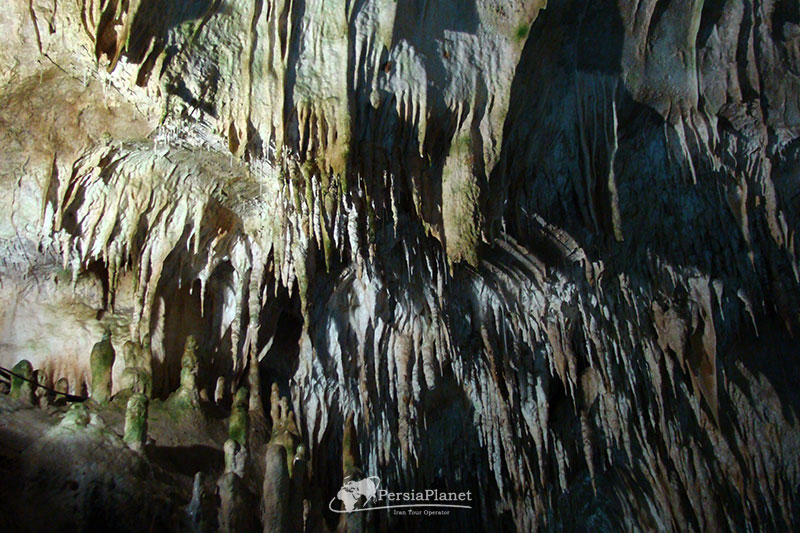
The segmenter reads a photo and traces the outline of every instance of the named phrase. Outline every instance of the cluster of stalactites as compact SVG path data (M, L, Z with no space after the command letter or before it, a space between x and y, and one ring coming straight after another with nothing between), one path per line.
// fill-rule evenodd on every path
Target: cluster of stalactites
M399 458L401 470L422 462L420 415L423 392L435 389L448 366L468 398L495 483L509 506L517 508L519 524L538 523L558 492L569 489L571 473L585 465L594 487L598 476L621 460L656 476L646 497L660 516L687 516L688 510L675 511L688 486L712 487L703 481L718 474L727 479L760 479L753 463L782 453L769 447L747 453L761 458L724 464L707 455L666 405L678 398L690 406L695 420L724 456L744 443L728 441L719 430L718 387L727 386L727 395L747 397L759 390L740 391L717 376L717 330L713 310L724 308L725 284L693 270L656 265L665 285L688 287L689 303L652 298L649 287L635 287L624 274L604 280L602 262L592 262L566 234L550 231L552 243L582 271L585 282L543 265L535 256L508 237L494 243L497 253L510 255L514 267L484 259L477 274L462 283L468 309L453 307L448 264L441 250L430 253L430 242L400 242L397 264L377 255L369 236L369 217L354 206L364 198L322 190L322 181L300 171L288 172L264 162L245 164L220 153L139 144L105 146L83 157L70 183L52 183L58 201L56 222L64 260L76 272L99 258L108 265L111 293L124 269L132 269L137 280L132 330L141 339L147 334L159 284L166 272L179 278L167 281L178 285L199 279L205 302L208 281L222 261L232 265L230 320L219 334L231 331L234 367L239 370L257 348L260 310L271 296L268 286L300 291L305 316L310 312L306 294L321 257L328 268L340 253L350 252L339 299L359 295L358 311L345 314L356 337L350 339L324 327L338 306L322 311L329 319L314 317L320 331L311 333L312 351L325 349L339 361L338 376L317 375L323 371L307 358L296 378L306 386L300 402L312 449L320 442L334 416L323 412L335 399L331 390L315 389L315 384L352 378L361 384L355 393L339 390L336 401L365 420L377 419L375 443L399 442L399 451L371 443L364 463L377 471ZM452 313L467 314L483 355L469 354L451 335ZM423 288L419 297L403 296L375 266L378 259ZM552 420L552 393L556 383L565 391L574 420ZM368 382L374 381L397 407L397 424L373 410L380 404ZM746 510L772 489L758 485L740 493ZM725 514L705 512L699 498L689 497L693 516L706 516L708 526ZM741 420L756 424L764 417L741 400ZM377 301L390 291L393 318L383 317ZM375 359L375 377L367 377L366 345ZM679 486L664 464L681 464ZM350 377L344 363L351 357L362 374ZM736 296L753 321L753 305L739 292ZM783 472L787 483L798 476L796 463ZM531 487L532 509L518 499ZM578 446L564 427L578 427ZM631 504L625 511L633 517L644 510ZM788 516L785 505L769 516ZM681 449L693 449L692 459L686 459ZM652 324L655 336L641 335Z
M753 306L742 293L694 269L660 264L653 285L639 285L623 273L603 277L603 263L590 261L570 239L554 240L576 261L564 269L548 267L509 237L496 243L495 256L481 263L480 272L459 281L446 278L444 288L437 291L436 256L421 246L412 250L408 269L417 268L416 291L404 291L375 277L365 281L345 272L337 290L312 319L317 326L295 378L301 389L294 402L301 406L312 447L337 418L336 410L355 413L369 435L365 460L371 471L392 472L401 480L404 471L423 468L431 451L426 449L425 430L430 421L424 407L427 395L452 374L471 406L474 424L496 485L521 526L540 524L562 493L574 487L576 473L584 472L591 488L615 486L614 473L619 467L651 475L637 500L619 492L617 500L630 524L645 515L680 526L696 520L705 527L731 526L740 520L738 512L726 508L716 496L730 489L737 493L749 521L767 524L790 524L791 494L777 495L759 470L772 469L774 480L787 487L800 478L800 464L775 441L750 448L743 436L761 424L773 424L789 434L798 434L793 418L755 408L752 401L774 389L739 365L732 369L717 362L719 338L730 334L718 320L720 308L734 324L754 323ZM732 435L721 430L720 396L733 398L737 431ZM653 287L687 287L687 298L672 298ZM314 352L338 362L328 375L314 360ZM726 480L763 478L764 482L732 488ZM752 512L762 498L774 502L766 513ZM325 378L339 387L314 387ZM465 338L463 317L469 317L469 332ZM356 306L350 313L341 313L345 305ZM743 376L733 380L720 372ZM458 282L459 299L452 297Z
M221 264L227 263L233 271L222 297L226 310L219 337L230 331L234 367L239 371L258 341L260 311L271 294L269 289L298 291L305 314L310 280L318 268L328 269L346 253L346 261L362 269L370 255L374 257L374 244L363 238L373 220L361 214L354 204L366 201L358 195L343 194L338 179L319 179L307 165L300 165L286 157L280 166L261 160L244 163L218 151L205 149L161 131L152 144L146 142L107 145L86 153L75 165L75 171L69 181L54 181L48 186L55 201L52 225L65 268L71 268L74 279L94 261L101 260L108 268L110 301L112 305L122 276L132 273L134 310L131 320L131 336L141 342L155 327L160 283L178 287L200 281L201 314L205 307L209 282Z

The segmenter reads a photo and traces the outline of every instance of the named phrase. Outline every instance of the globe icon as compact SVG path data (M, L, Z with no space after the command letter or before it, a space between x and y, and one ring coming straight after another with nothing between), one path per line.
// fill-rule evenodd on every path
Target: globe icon
M366 498L361 507L362 508L374 498L380 484L380 480L376 475L356 481L346 479L340 490L335 497L342 503L345 512L352 512L356 510L356 507L361 498Z

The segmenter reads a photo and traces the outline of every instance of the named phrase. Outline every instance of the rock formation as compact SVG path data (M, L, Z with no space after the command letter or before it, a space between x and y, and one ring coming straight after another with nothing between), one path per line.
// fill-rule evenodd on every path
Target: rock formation
M180 360L180 384L177 390L169 399L175 404L179 404L184 407L193 408L199 407L200 399L200 395L197 384L197 379L199 364L197 354L197 344L193 336L190 336L186 339L183 353Z
M103 335L102 340L95 344L92 349L90 357L91 377L91 395L94 400L101 404L107 402L111 395L112 385L112 369L115 359L115 352L111 340L111 332L107 328Z
M47 377L44 373L37 371L35 374L35 379L36 387L33 392L38 406L45 408L48 406L50 401L49 394L50 393L47 381Z
M120 377L120 390L128 390L134 393L144 394L148 398L152 395L152 377L148 362L146 362L141 349L137 344L131 341L127 341L123 346L123 355L124 369Z
M34 400L34 384L36 383L33 369L30 362L23 359L15 364L11 372L11 387L9 392L9 396L32 404Z
M68 382L66 378L63 377L58 379L55 386L55 391L61 394L56 394L53 402L57 405L63 405L65 402L65 395L69 394L69 387Z
M104 330L112 332L104 350L140 345L154 410L175 408L163 399L189 389L194 410L209 413L202 390L229 417L229 434L209 421L203 445L233 458L243 448L251 460L220 475L218 524L223 530L250 527L260 500L269 524L294 524L301 503L308 530L336 529L340 519L327 507L349 470L376 477L390 490L472 491L472 509L450 513L448 529L789 530L800 524L800 445L797 336L800 332L800 8L795 0L597 0L444 0L9 1L0 14L0 273L0 366L8 368L25 358L54 384L66 379L76 394L88 382L97 401L136 385L123 366L105 358L98 392L92 345ZM427 530L432 523L373 511L352 528ZM287 498L299 460L307 465L308 489L300 503ZM191 471L173 467L185 480L184 504L191 499ZM261 433L260 413L273 412L271 433ZM165 424L154 429L162 440L181 432ZM268 483L280 488L277 502L263 491ZM278 384L270 399L262 384Z
M136 392L132 394L127 403L125 419L124 435L123 439L132 450L141 452L144 448L147 437L147 422L148 398L142 393Z
M241 387L236 393L234 398L229 421L229 438L241 446L247 446L250 423L248 413L249 390L245 387Z
M197 472L194 478L192 492L192 498L187 508L187 516L190 524L188 529L193 532L200 533L204 533L216 531L216 518L213 512L216 508L214 494L210 493L206 484L206 478L201 472Z
M267 450L265 461L265 476L262 490L263 498L263 529L264 533L273 532L277 533L290 531L289 526L289 502L291 495L290 477L287 465L287 449L279 445L270 445Z

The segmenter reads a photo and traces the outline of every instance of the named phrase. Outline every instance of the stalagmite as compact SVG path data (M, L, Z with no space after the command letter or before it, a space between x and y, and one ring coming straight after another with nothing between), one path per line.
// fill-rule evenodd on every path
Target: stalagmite
M132 450L139 452L143 451L147 436L148 399L145 394L138 392L134 392L128 401L125 415L124 440Z
M277 383L273 383L271 388L270 409L270 415L272 424L269 445L277 445L286 448L286 459L287 469L290 474L292 473L300 440L300 436L295 419L294 411L290 409L287 398L280 395L280 393Z
M248 402L249 392L246 387L239 388L234 397L229 423L229 438L243 447L247 445L250 423L248 410L249 400Z
M37 370L35 373L35 380L37 387L34 391L34 395L36 399L36 403L41 407L44 408L48 406L50 401L49 396L47 377L42 370Z
M225 379L222 375L217 378L214 394L214 402L218 405L222 404L224 400L225 396Z
M197 354L197 343L194 337L190 335L186 340L184 351L181 361L180 388L191 393L196 396L198 391L197 386L198 361Z
M267 448L265 460L265 475L263 485L263 516L262 520L265 533L270 532L284 532L289 531L289 520L290 480L287 465L287 453L286 448L278 444L270 444Z
M69 408L59 424L62 427L77 429L87 427L91 420L91 416L86 406L82 403L73 403Z
M190 530L195 533L208 533L215 530L214 527L216 521L212 511L215 510L214 494L209 492L206 486L206 477L202 472L198 472L194 475L192 490L192 497L186 511L190 525Z
M143 394L147 397L151 397L152 393L152 377L145 368L146 364L143 359L140 348L136 344L131 341L127 341L123 346L123 355L124 369L120 375L119 386L120 390L129 390L135 393L139 393Z
M11 388L8 396L33 404L34 399L34 372L30 362L23 359L16 364L12 369L11 382Z
M343 431L342 444L342 471L345 482L351 480L357 481L364 477L358 450L358 445L356 438L353 415L352 414L347 417ZM342 515L339 523L340 530L350 532L357 533L364 532L366 525L366 513L352 513Z
M258 531L257 519L252 511L254 504L249 496L246 486L240 477L231 471L222 475L217 484L219 499L218 516L217 514L218 531L229 533L244 531Z
M62 377L58 379L55 385L55 391L61 394L55 394L54 404L58 406L59 405L63 405L65 402L65 395L69 393L69 385L67 379Z
M115 352L111 340L111 333L110 329L106 329L100 342L96 343L92 349L90 360L91 372L91 398L100 403L104 403L110 399L112 387L112 368L115 358Z
M291 478L291 485L287 511L288 515L288 527L290 531L304 530L308 517L308 506L310 503L306 497L309 491L307 478L309 470L309 457L306 445L301 443L297 447L295 455L290 472Z

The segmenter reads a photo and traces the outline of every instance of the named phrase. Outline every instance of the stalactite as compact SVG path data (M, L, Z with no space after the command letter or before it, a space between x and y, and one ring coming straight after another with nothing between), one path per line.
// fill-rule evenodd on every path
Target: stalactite
M238 417L258 414L268 402L289 434L287 451L252 450L271 472L257 484L288 490L294 463L278 468L281 459L306 461L317 486L334 486L344 474L331 456L344 426L348 440L358 437L359 468L396 488L431 483L474 487L486 528L536 529L576 520L584 498L614 527L695 529L789 527L797 522L797 408L781 379L795 352L787 335L797 331L798 264L796 245L796 113L790 105L793 54L780 35L796 32L795 19L773 22L775 6L742 6L715 20L712 3L621 2L575 8L574 3L530 1L455 7L443 3L280 1L208 6L204 14L165 9L162 20L150 20L155 1L65 6L72 18L40 13L35 26L51 18L59 24L55 38L42 31L34 48L93 74L80 102L86 109L129 101L150 113L152 134L90 139L71 150L45 143L37 217L45 218L25 236L42 263L58 255L75 295L64 307L77 308L89 276L102 277L96 322L115 326L114 335L142 349L140 373L125 373L125 390L148 387L156 398L174 391L175 345L198 329L211 354L208 383L221 410L232 392ZM76 359L36 365L52 381L78 390L88 374ZM242 458L222 479L225 524L233 521L247 470ZM79 29L90 57L56 56L62 21ZM298 520L303 502L269 501L270 521ZM268 374L293 401L259 397L259 381ZM19 283L62 295L32 266ZM179 305L199 306L200 323L182 324ZM244 412L238 392L246 372L250 392ZM22 309L20 296L4 286L1 297ZM249 435L239 424L231 439L246 447ZM308 494L309 507L318 508L321 495ZM0 89L18 82L4 76Z

